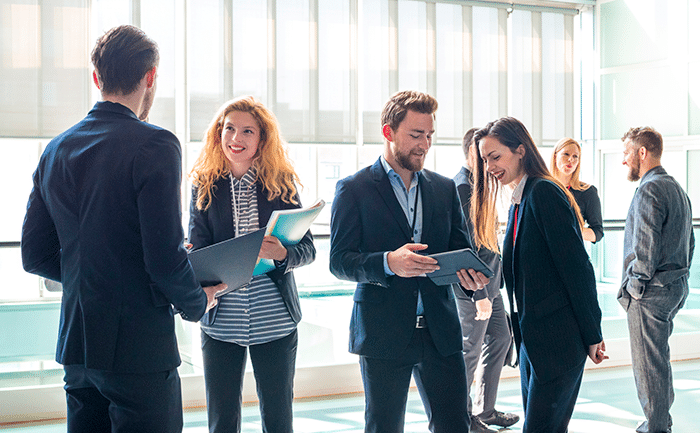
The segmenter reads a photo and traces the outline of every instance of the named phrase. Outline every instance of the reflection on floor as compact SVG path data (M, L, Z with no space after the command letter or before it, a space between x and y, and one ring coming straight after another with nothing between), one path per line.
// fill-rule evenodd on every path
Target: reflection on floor
M632 433L642 417L630 368L612 368L586 372L574 415L569 428L569 433L599 432L612 433ZM363 431L363 414L364 404L362 395L355 395L322 399L295 401L294 431L298 433L359 433ZM689 432L700 431L695 424L695 415L700 405L700 360L674 362L674 382L676 390L676 401L672 409L675 432ZM499 410L516 412L522 416L519 382L516 378L501 381L497 406ZM407 433L428 432L427 420L417 392L413 391L409 397L405 427ZM8 433L56 433L65 431L65 422L0 427ZM185 433L206 433L206 413L202 410L188 410L185 414ZM243 413L243 433L257 433L261 431L258 407L253 405L245 407ZM503 429L502 432L520 432L521 421L510 429Z

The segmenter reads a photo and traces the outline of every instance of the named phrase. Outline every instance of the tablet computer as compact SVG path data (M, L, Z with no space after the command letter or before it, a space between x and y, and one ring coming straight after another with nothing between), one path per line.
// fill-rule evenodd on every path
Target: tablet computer
M216 298L247 285L250 282L265 233L265 227L256 231L190 252L188 257L197 279L202 286L210 286L222 282L227 284L229 288L216 294Z
M428 255L430 257L435 258L438 262L440 269L431 273L426 274L434 283L438 285L459 284L459 279L456 272L461 269L473 269L478 272L482 272L487 278L493 278L494 273L477 255L471 248L464 249Z

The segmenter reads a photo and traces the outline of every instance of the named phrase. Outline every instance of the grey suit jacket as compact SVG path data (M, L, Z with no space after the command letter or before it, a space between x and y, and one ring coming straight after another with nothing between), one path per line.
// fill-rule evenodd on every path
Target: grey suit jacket
M627 215L624 237L624 251L623 278L619 295L625 290L635 299L641 299L647 286L664 286L688 275L694 249L694 237L692 225L692 216L690 200L677 181L664 170L660 165L645 173L634 196Z

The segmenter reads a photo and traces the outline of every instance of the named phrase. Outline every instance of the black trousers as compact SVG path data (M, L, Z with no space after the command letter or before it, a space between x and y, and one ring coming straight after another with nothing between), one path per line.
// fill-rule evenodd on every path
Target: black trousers
M469 433L469 416L467 412L467 393L465 367L461 351L448 356L441 355L437 350L430 335L429 329L415 329L413 337L406 350L399 358L387 359L370 358L365 356L359 357L365 393L366 408L365 413L365 433L402 433L404 429L405 413L410 380L413 375L427 415L431 432L438 433Z
M154 373L142 374L125 374L89 369L81 365L66 365L64 378L67 402L67 433L129 433L133 432L154 433L165 433L182 432L183 420L181 386L177 369Z
M566 433L576 402L582 381L585 363L585 359L576 367L566 373L547 382L540 382L534 373L525 345L521 343L520 350L520 365L521 387L525 417L522 433Z
M292 417L293 386L298 339L298 334L296 328L290 335L268 343L246 347L213 339L202 331L202 347L207 405L208 423L210 433L235 433L241 431L241 416L242 388L246 362L246 354L249 349L260 407L263 433L289 433L293 432Z

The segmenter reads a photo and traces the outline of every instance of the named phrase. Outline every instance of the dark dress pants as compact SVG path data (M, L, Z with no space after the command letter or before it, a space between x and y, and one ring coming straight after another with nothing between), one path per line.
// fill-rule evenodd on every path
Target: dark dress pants
M469 418L467 412L467 394L464 362L460 351L448 356L442 356L437 350L433 342L428 329L415 329L411 343L400 357L391 359L382 359L360 356L360 364L365 393L365 433L401 433L404 429L405 413L411 374L413 375L428 418L430 431L436 433L469 433Z
M289 433L293 431L292 418L293 386L298 339L298 334L296 328L290 335L271 342L247 347L214 339L202 331L202 347L207 405L208 423L210 433L235 433L241 431L241 416L242 388L246 362L246 354L249 349L255 378L260 408L263 432L268 433Z
M181 432L183 427L182 398L180 380L177 369L154 373L142 374L127 374L88 369L81 365L66 365L64 378L67 401L67 433L74 433L157 433L168 433Z
M545 382L539 381L534 373L525 345L521 343L520 348L520 365L521 387L525 417L522 433L566 433L574 408L581 385L585 362L585 356L578 366L552 380Z

